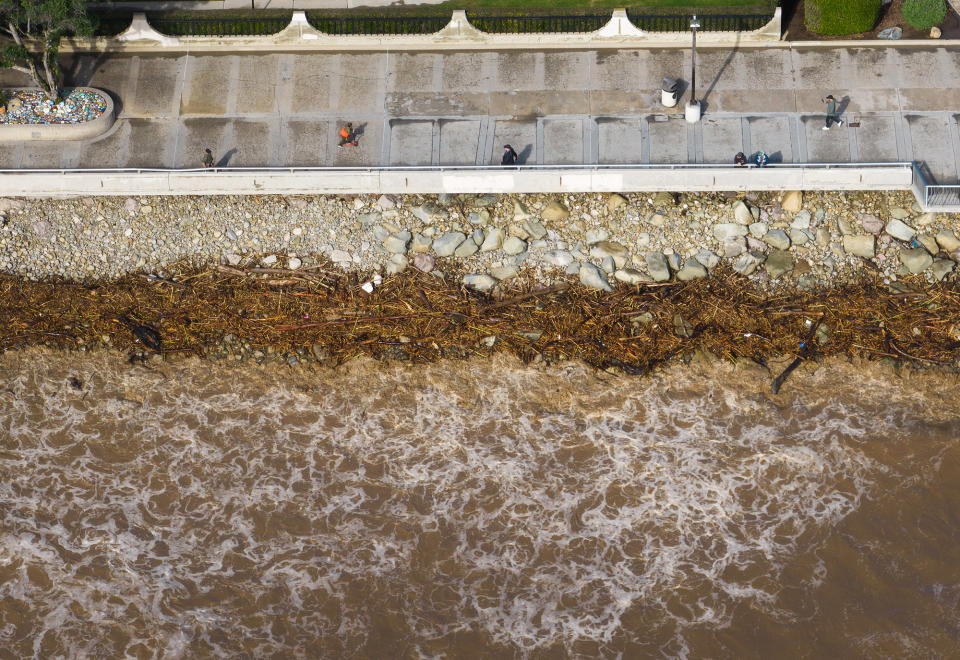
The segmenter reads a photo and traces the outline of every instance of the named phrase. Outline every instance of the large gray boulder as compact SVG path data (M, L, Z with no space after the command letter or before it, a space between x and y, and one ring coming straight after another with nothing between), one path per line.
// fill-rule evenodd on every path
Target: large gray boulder
M722 242L745 236L748 231L747 226L735 223L720 223L713 226L713 232L716 239Z
M581 283L588 287L609 292L612 288L606 278L606 276L602 270L592 263L586 262L580 266L579 272L579 276Z
M503 243L503 251L508 255L515 255L526 251L527 247L526 242L516 237L510 236Z
M743 200L737 200L732 206L735 221L739 224L744 225L748 225L752 223L754 219L749 207Z
M476 290L481 291L488 291L494 287L497 283L496 279L490 275L486 274L468 274L463 276L463 284Z
M648 252L645 256L648 271L651 277L657 282L662 282L669 281L671 276L671 272L666 258L661 252Z
M910 241L915 234L915 230L911 227L907 225L900 220L895 218L889 221L885 228L886 233L893 237L902 241Z
M437 221L447 218L447 213L436 204L432 202L426 202L413 210L413 215L426 224L431 224Z
M566 250L550 250L543 254L544 261L554 266L564 268L571 264L574 260L573 254Z
M782 229L774 229L765 234L762 240L769 245L779 250L787 250L790 246L790 238Z
M941 249L948 253L952 253L960 248L960 239L958 239L953 231L947 230L941 230L935 237L936 241Z
M614 276L617 280L629 285L637 285L650 281L641 272L631 268L623 268L615 271Z
M811 220L811 215L809 211L803 210L797 212L794 216L790 224L791 229L805 230L810 228Z
M746 242L743 237L737 237L737 238L725 240L722 245L721 252L722 256L726 258L733 258L739 256L747 250Z
M544 209L540 216L545 220L554 222L566 219L570 214L569 210L561 203L553 199Z
M504 232L498 228L494 228L487 232L480 248L481 252L487 252L496 250L502 247L504 239Z
M720 258L717 254L703 247L696 255L696 260L709 270L711 270L719 264Z
M395 254L405 254L407 250L407 247L412 237L411 232L407 231L401 231L389 235L383 244L386 251Z
M461 258L466 258L471 256L477 252L479 248L475 241L471 239L472 240L465 240L458 246L454 252L454 256Z
M610 241L602 241L593 245L590 250L590 256L599 259L612 258L617 268L624 267L629 259L629 253L626 247L618 243Z
M736 257L732 265L734 271L742 275L747 276L755 272L763 260L762 255L758 256L750 252L746 252Z
M417 253L426 253L429 251L432 244L432 239L420 233L414 233L410 246L410 251Z
M845 253L865 258L873 258L875 255L875 237L870 233L865 235L848 235L842 237L842 245Z
M932 270L935 281L941 281L950 273L954 270L955 266L954 262L948 259L935 259L933 265Z
M706 278L708 275L707 269L698 261L694 258L690 258L686 262L682 269L677 272L677 279L681 281L689 281L689 280Z
M916 274L922 272L928 268L933 264L933 257L923 248L913 248L911 249L905 249L901 251L901 262L908 272Z
M440 257L448 257L454 254L455 250L466 240L466 235L461 232L449 232L434 240L433 243L433 249L436 255Z
M789 251L776 249L771 251L764 263L764 267L772 279L776 279L785 274L791 272L794 268L793 257Z

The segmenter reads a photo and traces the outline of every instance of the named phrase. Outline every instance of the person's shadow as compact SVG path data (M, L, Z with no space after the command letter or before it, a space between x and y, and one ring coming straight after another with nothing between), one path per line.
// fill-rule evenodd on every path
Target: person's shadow
M838 102L836 111L838 116L842 118L847 108L850 103L850 99L849 95L845 95Z
M216 168L222 168L227 167L230 160L233 155L237 152L237 148L232 148L226 152L223 156L215 165Z
M533 146L528 144L518 153L518 157L516 163L517 165L521 165L526 164L527 159L529 158L532 152Z
M359 142L360 138L363 137L367 124L366 122L359 125L354 128L351 137L352 141Z

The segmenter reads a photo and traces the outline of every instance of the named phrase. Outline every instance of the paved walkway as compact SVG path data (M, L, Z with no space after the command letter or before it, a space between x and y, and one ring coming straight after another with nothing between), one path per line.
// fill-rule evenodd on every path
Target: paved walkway
M513 144L524 163L729 163L737 151L765 150L775 163L922 160L939 183L956 183L960 172L960 53L939 49L790 49L780 47L739 51L709 50L698 53L698 96L707 100L704 121L688 126L679 107L668 111L659 104L659 80L689 71L689 51L669 49L547 52L350 53L141 56L80 56L65 63L69 84L89 85L110 91L118 105L119 120L106 136L87 142L36 142L0 144L0 168L197 167L204 147L212 148L222 166L498 164L503 143ZM846 99L847 126L824 131L821 99L827 92ZM337 148L338 121L350 120L364 131L358 148ZM20 74L0 69L0 85L26 84Z

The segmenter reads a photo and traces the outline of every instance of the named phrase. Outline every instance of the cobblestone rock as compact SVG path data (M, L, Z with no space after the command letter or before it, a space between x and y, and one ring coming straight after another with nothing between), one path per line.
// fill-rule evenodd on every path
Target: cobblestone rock
M843 237L842 244L844 252L857 256L867 258L873 258L875 255L875 237L872 235L849 235Z

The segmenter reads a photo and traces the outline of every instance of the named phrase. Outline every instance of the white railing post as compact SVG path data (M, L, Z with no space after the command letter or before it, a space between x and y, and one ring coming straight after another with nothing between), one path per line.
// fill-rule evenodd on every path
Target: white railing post
M642 37L647 36L645 32L639 29L634 25L630 21L624 8L613 9L611 20L598 30L595 34L599 37L620 37L625 36Z
M124 42L135 41L152 41L161 43L164 46L176 46L181 42L178 38L162 34L156 31L149 23L144 12L138 12L133 14L132 22L128 29L116 37L120 41Z

